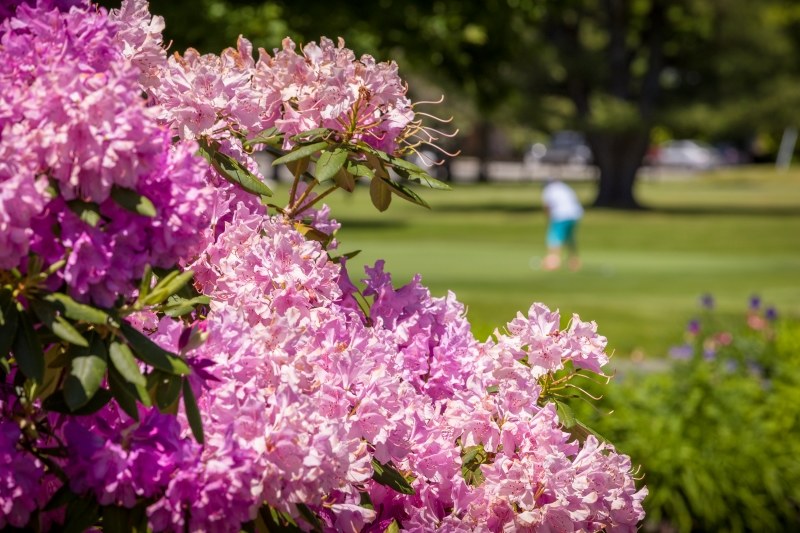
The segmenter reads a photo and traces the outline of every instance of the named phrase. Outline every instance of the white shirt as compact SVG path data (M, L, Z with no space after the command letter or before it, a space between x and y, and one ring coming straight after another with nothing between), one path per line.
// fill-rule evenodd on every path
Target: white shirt
M581 218L583 214L583 209L574 191L569 186L562 182L558 181L553 181L545 186L542 192L542 199L543 203L549 210L551 219L555 221L568 220L577 220Z

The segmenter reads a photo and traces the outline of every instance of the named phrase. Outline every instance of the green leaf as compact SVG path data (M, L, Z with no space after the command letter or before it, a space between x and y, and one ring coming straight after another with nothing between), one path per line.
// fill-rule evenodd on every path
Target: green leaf
M474 446L467 447L462 450L462 476L467 484L474 486L479 486L484 480L484 476L480 467L488 461L489 457L483 446L479 444Z
M399 525L397 521L395 520L394 519L384 531L384 533L399 533L400 531Z
M401 176L411 181L417 182L424 186L434 189L445 190L451 190L451 187L447 184L431 176L423 171L417 172L411 171L405 168L394 167L394 170Z
M41 384L44 374L44 353L39 339L31 321L26 312L18 312L19 326L13 342L13 351L16 362L20 370L27 378L31 379L37 383Z
M111 392L101 387L94 395L90 401L75 411L70 410L69 406L66 401L63 390L58 390L46 398L42 403L43 407L47 410L64 414L77 415L89 415L95 413L105 406L112 398Z
M133 190L117 186L113 186L111 192L111 198L120 206L130 211L149 218L155 217L157 213L154 204L145 196Z
M54 510L66 505L79 497L71 491L68 484L63 484L52 496L42 510L46 512Z
M272 162L272 166L276 166L301 159L305 157L310 156L323 149L327 148L329 144L325 140L308 145L300 145L287 154L276 159Z
M124 379L114 367L108 368L108 383L110 392L121 408L133 419L137 421L139 420L135 389L133 385L125 381Z
M149 295L142 300L143 305L154 305L159 304L182 289L193 277L193 273L190 269L178 274L174 271L162 278Z
M74 213L84 222L95 228L102 219L99 210L99 206L92 202L86 202L79 200L72 200L66 203L70 210Z
M409 481L391 464L383 464L372 458L372 465L374 470L372 478L378 483L388 487L402 494L414 494L415 492Z
M152 366L168 373L178 375L185 375L190 373L190 369L187 364L174 354L163 349L143 334L137 330L128 322L123 320L121 326L121 331L128 343L139 359Z
M557 414L560 422L565 429L569 429L576 425L576 419L574 413L570 407L561 401L553 400L556 405Z
M244 167L235 159L219 151L201 143L200 153L224 179L239 186L246 191L261 196L272 196L272 192L266 184Z
M144 270L139 286L139 290L138 299L144 299L149 293L151 289L152 282L153 276L153 271L150 265L146 264Z
M69 502L67 508L65 522L61 533L81 533L96 523L100 515L100 508L94 498L87 495L85 495Z
M122 378L129 383L143 387L146 385L146 381L141 371L133 354L128 346L118 341L114 341L110 344L109 353L111 362Z
M499 391L499 386L497 385L491 385L486 388L486 392L489 394L497 394Z
M155 398L157 407L163 411L167 410L173 406L177 407L176 403L180 396L182 387L182 377L175 376L159 372L156 379L155 386Z
M210 298L206 296L198 296L188 300L181 298L177 298L173 301L172 301L162 309L165 314L172 317L177 317L185 315L195 310L196 306L201 305L208 305L210 302Z
M341 168L333 178L336 185L345 190L349 192L353 192L356 186L355 177L351 174L344 168Z
M265 144L273 146L279 145L282 138L282 135L276 127L271 127L257 134L251 139L244 141L244 146L248 148L260 144Z
M294 176L299 176L305 172L308 168L310 160L310 157L307 156L298 160L287 162L286 166L292 174Z
M312 526L313 530L319 532L323 531L323 526L319 519L308 506L302 503L297 503L296 506L302 518L308 523Z
M318 128L302 132L291 137L291 140L298 142L307 142L316 138L323 138L329 135L333 131L328 128Z
M385 180L385 183L391 188L391 192L412 203L430 209L430 206L414 191L406 185L390 180Z
M348 156L348 151L340 147L336 147L332 150L324 150L320 155L315 168L315 177L319 182L323 182L333 178L343 166Z
M102 519L103 531L113 533L129 533L133 531L132 509L110 505L102 507Z
M204 436L202 424L202 419L197 405L195 396L188 379L184 377L182 386L183 390L183 399L184 407L189 424L196 441L202 445L204 442Z
M63 390L65 402L73 412L88 403L99 389L106 374L108 356L104 342L95 336L88 350L80 350L81 355L72 358L70 371L65 381Z
M358 255L361 251L362 250L357 250L343 254L339 256L331 257L331 261L338 264L339 263L344 259L344 260L348 260Z
M317 241L322 243L326 245L331 241L332 235L327 234L307 225L300 222L295 222L294 226L297 231L307 239Z
M385 211L389 207L391 200L391 189L384 180L376 176L372 180L370 183L370 197L374 206L381 212Z
M0 359L7 356L14 342L15 337L17 333L17 328L19 317L19 313L16 306L16 301L13 297L12 291L6 288L0 288Z
M346 170L355 177L361 177L372 178L375 174L371 166L362 161L358 161L348 160L345 166Z
M45 326L52 331L55 335L71 344L88 347L88 342L67 320L57 314L55 306L46 301L36 300L31 300L31 306L34 312Z
M109 314L104 311L88 305L79 303L75 301L70 297L61 293L52 293L43 298L44 301L54 304L56 308L66 317L75 320L96 324L103 324L113 323Z

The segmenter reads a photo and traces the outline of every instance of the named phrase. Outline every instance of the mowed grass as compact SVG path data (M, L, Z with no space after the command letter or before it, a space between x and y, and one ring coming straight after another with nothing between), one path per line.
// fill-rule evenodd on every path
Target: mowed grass
M418 273L434 295L441 296L451 289L466 306L476 337L482 339L537 301L559 310L566 321L575 312L585 320L595 320L617 355L662 357L671 345L681 340L685 323L698 313L699 296L712 293L722 314L743 314L751 295L760 295L766 305L774 305L781 314L800 317L800 172L777 173L770 168L749 167L695 176L642 180L637 187L638 198L650 209L638 212L589 209L578 233L583 268L578 272L545 272L538 267L544 252L545 217L540 204L541 185L534 183L476 185L457 185L449 192L418 189L433 208L426 210L395 197L387 212L379 213L371 206L366 186L352 194L338 193L329 197L333 215L344 225L338 235L341 251L363 250L347 264L352 278L361 279L364 265L383 258L398 287ZM595 184L578 182L574 186L586 205L593 197Z

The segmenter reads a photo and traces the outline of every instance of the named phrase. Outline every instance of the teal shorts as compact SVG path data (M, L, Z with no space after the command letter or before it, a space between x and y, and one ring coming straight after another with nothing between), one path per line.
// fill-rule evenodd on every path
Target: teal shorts
M574 249L576 245L575 238L575 231L579 220L560 220L558 221L551 221L548 228L546 237L548 247L558 247L567 246Z

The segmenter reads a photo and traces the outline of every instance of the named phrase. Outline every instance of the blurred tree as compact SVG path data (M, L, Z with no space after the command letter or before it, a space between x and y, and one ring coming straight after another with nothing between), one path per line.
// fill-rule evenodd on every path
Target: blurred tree
M370 52L380 58L401 58L404 71L422 75L473 104L477 112L475 127L481 159L487 160L491 125L495 119L528 121L550 130L569 126L585 132L601 175L595 206L638 208L634 192L635 177L649 146L653 126L681 135L744 138L761 129L774 133L799 122L800 107L800 8L794 0L501 0L466 2L462 0L380 0L364 10L345 0L307 0L301 4L287 0L258 1L248 0L153 0L151 10L167 17L167 35L179 50L190 44L204 51L217 51L234 43L237 35L244 32L257 46L273 49L285 34L305 43L322 35L342 36L357 53Z

